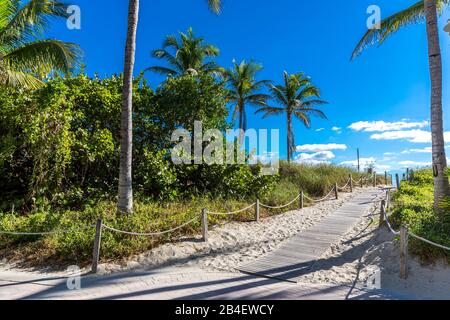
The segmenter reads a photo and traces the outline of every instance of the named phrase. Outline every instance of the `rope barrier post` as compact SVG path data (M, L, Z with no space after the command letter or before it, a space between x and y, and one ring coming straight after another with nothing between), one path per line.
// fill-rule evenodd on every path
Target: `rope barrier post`
M400 190L401 185L400 184L400 180L398 172L396 175L396 182L397 190Z
M379 221L379 227L381 228L383 226L384 222L384 217L386 213L386 202L387 201L383 200L381 202L381 207Z
M349 177L350 181L349 179L350 183L350 192L353 193L353 181L352 174L350 174Z
M93 274L97 273L99 260L100 256L101 239L102 231L102 219L98 219L96 225L96 230L94 242L93 257L92 265L91 270Z
M259 222L260 218L260 200L258 199L256 200L255 213L255 221L258 222Z
M408 268L407 264L408 254L408 231L407 227L403 226L402 226L400 230L400 278L403 279L407 279L408 275Z
M338 194L338 184L336 182L334 189L335 193L335 197L337 201L339 197Z
M377 185L377 175L375 171L373 174L373 187L376 187Z
M385 183L386 187L388 184L388 180L387 171L385 171Z
M304 193L302 190L300 193L299 204L299 208L302 209L304 208Z
M207 242L208 240L208 222L207 209L203 209L202 212L202 237L204 242Z

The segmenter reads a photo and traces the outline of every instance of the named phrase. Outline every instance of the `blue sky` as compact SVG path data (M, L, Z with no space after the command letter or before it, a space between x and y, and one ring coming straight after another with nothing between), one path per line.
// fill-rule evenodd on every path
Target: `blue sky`
M323 99L330 102L324 109L330 120L313 119L313 128L308 130L296 121L294 130L297 145L317 145L302 147L296 157L305 161L322 160L347 164L355 159L357 146L361 149L361 156L375 161L380 170L394 170L426 164L431 161L431 155L426 148L430 146L430 135L422 131L429 131L429 82L425 24L414 25L401 30L379 47L371 47L352 63L349 59L353 48L366 30L367 9L370 4L379 5L383 18L412 4L415 0L339 1L318 2L299 0L264 1L258 0L224 0L223 13L218 17L207 11L206 0L141 0L141 5L136 62L136 72L161 62L150 58L150 51L160 47L164 37L192 26L196 34L220 48L221 54L217 61L222 66L229 67L233 60L254 60L264 65L260 78L281 82L284 69L292 73L302 71L312 77L314 83L321 88ZM128 0L73 0L81 9L81 30L68 30L63 22L56 23L49 32L50 36L80 44L85 53L84 61L87 73L105 76L122 72ZM286 157L285 117L281 116L263 120L248 109L248 126L252 128L280 128L280 157ZM440 31L444 75L444 109L445 129L450 130L448 103L450 99L449 72L450 35ZM146 74L151 86L156 87L162 79L154 74ZM440 30L450 18L448 9L440 19Z

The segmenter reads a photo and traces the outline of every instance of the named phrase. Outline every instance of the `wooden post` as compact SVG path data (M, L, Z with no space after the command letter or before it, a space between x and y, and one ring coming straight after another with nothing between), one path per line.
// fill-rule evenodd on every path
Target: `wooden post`
M256 200L255 213L255 221L258 222L259 222L260 218L260 200L258 199Z
M373 187L376 187L377 185L377 175L375 171L373 174Z
M400 230L400 278L403 279L407 279L408 275L408 267L407 263L408 257L408 229L404 226L402 226Z
M400 190L400 180L398 172L396 175L396 185L398 190Z
M338 194L338 184L336 183L334 188L335 192L335 195L337 201L339 197Z
M381 202L381 207L379 221L379 227L381 228L383 226L384 222L384 217L386 210L386 202L387 201L383 200Z
M385 171L385 184L387 187L388 183L388 178L387 171Z
M305 192L301 191L299 201L299 208L302 209L304 208L304 193Z
M208 241L208 222L207 211L208 210L204 209L202 211L202 233L203 241L206 242Z
M102 231L102 219L98 219L96 225L96 231L94 241L93 258L91 270L93 274L97 273L99 260L100 258L101 239Z
M353 190L353 183L352 174L350 174L349 177L350 181L349 179L350 183L350 191L352 194Z
M409 181L410 171L408 167L406 170L406 181Z

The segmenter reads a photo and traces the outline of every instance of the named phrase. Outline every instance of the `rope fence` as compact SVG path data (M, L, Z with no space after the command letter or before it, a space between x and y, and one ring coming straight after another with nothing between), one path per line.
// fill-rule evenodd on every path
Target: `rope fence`
M277 206L272 206L261 203L259 199L254 203L242 209L230 212L215 212L203 209L201 213L181 225L164 231L147 233L141 232L126 231L115 228L103 223L102 219L98 219L96 224L88 225L84 227L41 232L28 232L0 231L0 235L23 236L40 236L51 235L61 233L69 233L87 230L91 228L95 228L95 233L92 264L91 271L96 274L100 256L100 251L102 234L102 230L108 231L131 236L152 237L160 236L175 232L191 224L200 218L202 227L202 238L205 243L208 239L208 215L215 216L224 216L235 215L250 210L254 207L255 221L260 221L260 208L270 209L281 209L289 207L298 201L298 205L299 209L304 209L304 204L305 200L309 201L313 203L317 203L332 199L330 196L334 194L334 199L339 199L339 191L343 191L350 186L350 192L353 192L353 187L354 183L360 183L362 188L366 177L362 176L358 181L354 181L351 174L345 185L341 187L336 183L326 196L320 199L311 198L305 195L302 191L291 201L286 204Z
M230 212L222 213L207 211L208 214L213 215L233 215L241 213L246 211L254 207L254 206L258 204L255 202L247 207L236 211Z
M408 226L404 225L401 226L399 231L396 231L389 220L388 212L390 207L391 200L390 189L387 189L386 194L386 199L382 201L381 205L380 220L380 228L384 223L387 225L390 232L397 236L400 236L400 277L403 279L407 279L408 275L408 269L407 265L408 255L408 244L409 236L433 246L446 250L450 251L450 247L445 246L434 242L417 235L409 230Z
M51 231L37 232L22 232L4 231L0 231L0 234L16 236L35 236L50 235L62 233L72 233L78 231L84 231L89 229L95 227L95 225L89 225L83 227L68 229L63 229Z

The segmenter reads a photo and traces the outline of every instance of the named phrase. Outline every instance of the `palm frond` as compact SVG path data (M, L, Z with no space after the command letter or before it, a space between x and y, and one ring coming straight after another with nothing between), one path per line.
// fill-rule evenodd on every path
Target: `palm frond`
M178 72L172 69L166 67L156 66L151 66L153 67L146 68L145 71L149 71L157 73L162 75L171 76L175 76L179 75Z
M7 24L0 29L0 41L4 44L13 45L13 42L20 42L15 45L21 45L25 41L29 41L29 39L41 36L46 29L51 18L66 18L70 15L67 12L67 5L57 0L31 0L23 6L15 5L16 10L10 18ZM21 3L17 1L12 1L16 3Z
M201 72L221 76L224 71L223 68L218 67L216 63L209 58L218 56L220 52L218 48L210 44L204 43L204 40L195 36L192 28L189 28L187 33L179 32L178 37L171 35L166 37L161 49L153 50L151 55L155 58L164 60L168 63L169 67L151 67L146 70L154 70L158 72L172 69L175 70L177 75L185 74L192 69Z
M0 85L7 87L12 87L32 89L37 89L43 86L44 83L37 78L33 75L29 73L19 71L15 71L7 69L0 69Z
M302 108L302 110L297 112L299 112L308 115L312 115L317 116L323 119L328 119L325 113L322 111L318 109L310 108Z
M42 40L29 43L13 50L4 55L2 59L4 66L11 70L20 71L24 72L29 71L40 73L47 73L53 70L59 70L65 73L76 67L77 67L77 59L81 54L77 45L56 40Z
M382 20L380 29L372 29L368 30L359 42L353 52L351 57L351 61L359 55L368 47L375 44L380 45L385 41L387 37L393 34L402 28L408 25L417 23L425 20L424 4L423 0L421 0L411 6L393 15ZM448 3L448 0L437 0L437 7L440 14Z
M221 0L207 0L208 4L208 6L212 12L216 13L214 14L219 14L221 12L222 2Z
M286 90L285 91L285 87L278 85L279 86L272 85L271 84L269 89L271 93L273 98L282 104L286 106L289 105L289 102L285 94Z
M263 119L264 119L272 115L277 115L281 114L285 112L285 108L266 106L268 107L263 107L258 109L255 113L255 114L262 113L266 113L263 115Z
M309 116L303 112L297 111L299 112L294 112L294 115L308 128L312 127L311 126L311 124Z

